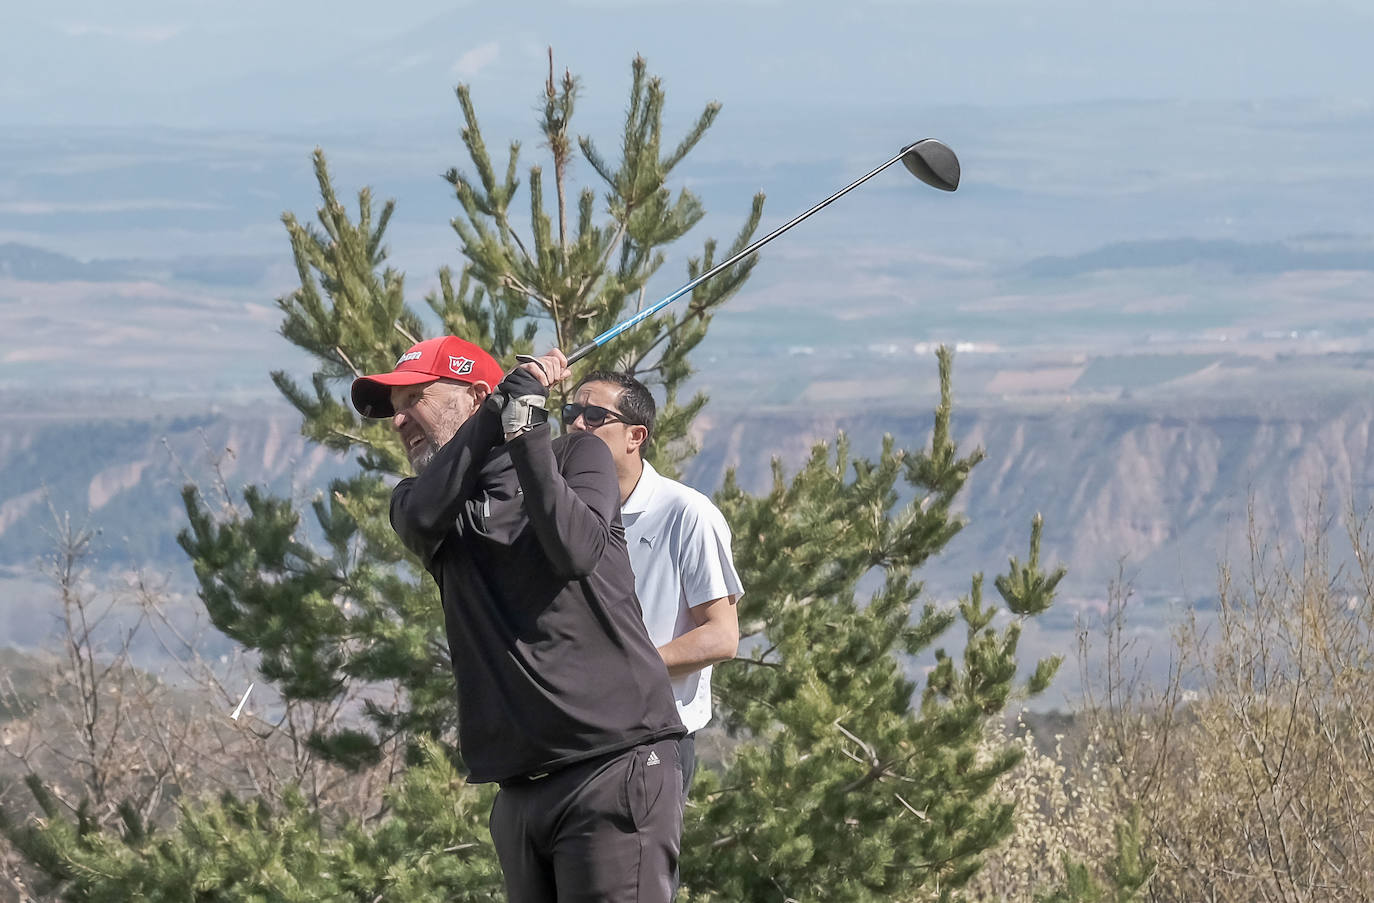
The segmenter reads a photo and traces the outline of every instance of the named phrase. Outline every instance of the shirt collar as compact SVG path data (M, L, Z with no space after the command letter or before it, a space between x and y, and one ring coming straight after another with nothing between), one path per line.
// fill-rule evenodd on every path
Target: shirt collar
M641 514L647 509L658 486L662 479L648 462L644 460L642 473L631 494L622 505L622 514Z

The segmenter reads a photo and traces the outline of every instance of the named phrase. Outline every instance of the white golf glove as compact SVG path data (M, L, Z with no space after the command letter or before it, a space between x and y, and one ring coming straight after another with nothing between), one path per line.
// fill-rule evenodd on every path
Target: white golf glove
M547 401L548 389L536 378L525 370L517 368L508 374L497 388L499 400L503 433L509 438L547 421Z

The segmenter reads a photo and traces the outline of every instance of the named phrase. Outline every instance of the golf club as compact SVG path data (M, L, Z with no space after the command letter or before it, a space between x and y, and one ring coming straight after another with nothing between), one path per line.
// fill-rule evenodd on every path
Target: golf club
M592 341L568 354L567 362L571 365L602 345L656 313L706 280L739 261L900 160L911 174L923 182L940 190L952 192L957 189L960 177L959 161L952 150L938 140L926 138L906 146L894 157L745 248L655 303L597 336Z

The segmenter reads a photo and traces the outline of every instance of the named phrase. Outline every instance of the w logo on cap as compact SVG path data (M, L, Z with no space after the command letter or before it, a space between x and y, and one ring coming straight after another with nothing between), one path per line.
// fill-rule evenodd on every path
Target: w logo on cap
M449 355L449 369L456 375L462 376L471 374L474 367L474 360L464 357Z

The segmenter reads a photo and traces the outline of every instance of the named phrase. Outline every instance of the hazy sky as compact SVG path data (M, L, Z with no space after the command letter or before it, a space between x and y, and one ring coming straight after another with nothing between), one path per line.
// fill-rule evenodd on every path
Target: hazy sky
M1374 96L1374 69L1367 44L1374 33L1374 4L1323 0L891 0L887 2L635 2L490 4L408 0L391 3L333 0L328 6L263 0L128 0L8 0L0 5L0 123L43 125L130 124L283 128L301 124L367 122L450 113L452 84L465 80L496 103L529 106L545 46L552 43L560 61L585 77L590 103L620 104L627 61L641 51L667 80L746 107L878 105L919 97L923 102L998 106L1141 98L1232 99L1319 97L1361 103Z

